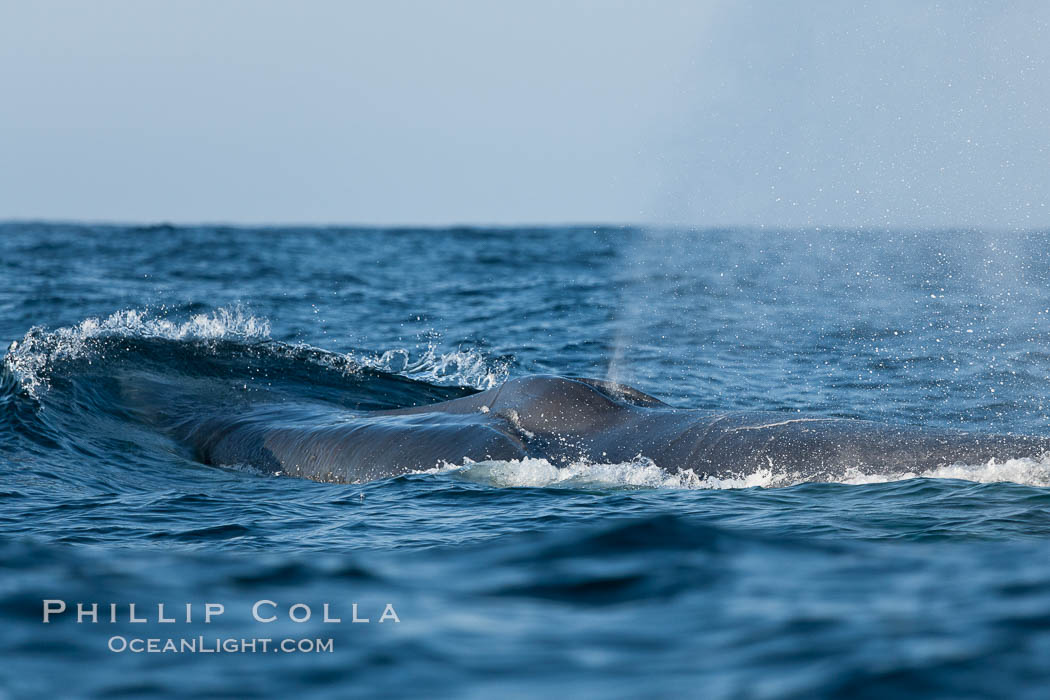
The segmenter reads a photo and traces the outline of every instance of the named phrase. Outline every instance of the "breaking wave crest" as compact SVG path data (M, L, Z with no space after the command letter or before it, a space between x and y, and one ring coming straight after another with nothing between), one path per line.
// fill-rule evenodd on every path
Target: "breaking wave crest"
M432 341L420 352L405 348L374 352L361 350L344 353L335 353L300 344L291 345L272 340L269 320L251 314L239 305L193 315L186 319L170 318L145 310L122 310L103 318L88 318L73 326L54 329L38 326L31 328L21 340L12 343L4 358L4 368L30 396L37 397L49 387L49 379L58 364L73 360L104 361L126 349L125 342L141 340L168 341L221 354L220 344L258 347L264 344L273 355L301 359L307 358L315 364L346 374L353 374L365 369L402 376L432 384L487 389L504 380L509 372L509 359L489 360L482 352L471 348L443 352Z
M47 386L50 372L56 362L83 358L99 354L105 346L98 341L115 338L135 339L160 338L176 341L240 340L244 342L269 338L270 328L268 321L248 314L240 307L223 307L206 314L197 314L182 322L154 316L149 311L135 310L118 311L103 319L89 318L74 326L50 330L41 326L31 327L22 340L12 343L4 359L4 365L17 379L25 391L34 396Z
M389 350L379 353L355 353L350 356L362 366L394 374L400 374L421 381L439 384L457 384L484 390L495 386L508 378L510 361L503 359L491 360L476 349L463 349L442 353L434 343L430 343L417 357L409 350L404 348Z

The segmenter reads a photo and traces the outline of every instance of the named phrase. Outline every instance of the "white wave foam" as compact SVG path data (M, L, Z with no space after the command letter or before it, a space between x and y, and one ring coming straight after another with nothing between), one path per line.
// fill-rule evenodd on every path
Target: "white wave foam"
M582 462L559 467L542 458L525 458L518 460L489 460L475 462L468 460L462 465L446 465L416 473L445 474L454 474L458 477L497 487L553 487L576 488L600 487L607 488L693 488L696 475L691 472L671 474L660 468L648 458L638 457L629 462L614 464L597 464Z
M395 349L373 354L349 355L352 359L362 366L390 373L396 373L433 384L452 384L471 387L482 390L491 388L503 382L509 374L509 366L507 362L491 361L477 349L460 349L444 353L439 352L436 344L430 343L417 358L407 349Z
M922 477L927 478L956 479L978 483L992 483L1009 482L1033 486L1050 487L1050 455L1038 459L1028 458L1005 459L1001 461L993 459L986 463L973 465L957 464L940 467L934 470L920 474L912 472L903 472L895 474L865 474L856 469L846 473L840 483L855 484L881 483Z
M268 338L270 333L269 322L246 313L240 306L219 308L207 314L197 314L184 321L176 321L152 316L151 312L133 309L118 311L103 319L91 317L74 326L49 330L41 326L32 327L20 342L12 343L4 359L5 364L28 393L35 396L37 391L47 386L47 372L52 363L61 359L75 359L92 355L96 349L92 341L108 337L161 338L176 340L213 340L224 339L259 340Z
M836 477L815 478L795 472L778 470L775 466L745 474L734 474L722 477L696 475L691 469L676 473L667 472L649 459L640 456L629 462L610 464L580 462L559 468L543 458L526 458L518 460L466 462L461 465L446 465L417 473L448 474L495 487L608 488L700 489L782 488L815 481L856 485L901 481L920 477L963 480L980 483L1009 482L1034 486L1050 486L1050 456L1039 459L1020 458L975 465L951 465L921 474L909 471L883 474L866 473L859 469L850 469Z

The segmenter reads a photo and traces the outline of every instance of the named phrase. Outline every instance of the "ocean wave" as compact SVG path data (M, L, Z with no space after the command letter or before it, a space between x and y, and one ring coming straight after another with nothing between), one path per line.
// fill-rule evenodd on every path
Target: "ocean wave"
M153 315L150 311L130 309L116 312L105 318L88 318L73 326L51 330L41 326L33 326L20 341L12 343L4 359L4 365L16 378L24 390L32 396L38 396L40 391L48 387L48 375L57 361L80 359L98 354L101 347L96 341L113 338L141 339L156 338L178 341L201 341L230 340L255 341L269 338L270 330L269 322L249 314L241 307L221 307L209 313L197 314L182 322Z
M950 479L980 483L995 483L1010 482L1024 485L1044 487L1050 486L1050 455L1044 455L1041 459L1022 458L999 460L991 460L986 463L969 465L965 464L946 465L921 475L924 478ZM867 484L888 482L916 478L920 475L910 472L904 472L896 474L864 474L855 470L846 473L840 483L853 484Z
M629 462L610 464L600 464L580 462L561 467L555 465L543 458L525 458L518 460L489 460L473 462L468 460L463 465L445 465L416 473L439 474L453 474L460 478L496 487L569 488L695 488L696 476L691 470L673 474L662 469L649 459L640 456Z
M453 384L482 390L491 388L505 381L509 375L510 363L506 360L491 360L478 350L470 348L441 353L436 343L429 343L421 354L415 355L409 349L401 348L375 353L349 353L351 357L362 366L435 384Z
M4 367L26 393L37 399L49 386L49 378L63 362L88 359L104 361L129 348L123 341L150 340L180 343L217 354L229 349L229 343L256 346L264 344L271 354L295 361L304 361L347 375L358 373L363 369L398 375L429 384L487 389L505 380L509 373L509 361L491 360L476 349L465 347L443 353L435 342L429 342L421 352L404 347L375 352L362 350L340 353L319 349L303 344L289 344L272 340L270 321L251 314L240 306L230 306L176 320L149 310L121 310L103 318L90 317L73 326L54 329L38 326L31 328L20 341L12 343L3 360Z
M905 470L887 473L869 473L860 468L850 468L839 474L803 475L799 472L779 469L774 465L757 471L720 477L696 474L692 469L674 473L664 470L650 459L640 455L630 462L612 464L579 462L560 467L542 458L526 458L519 460L468 461L460 465L445 465L416 473L450 475L485 485L504 488L627 489L687 489L720 490L755 488L781 488L816 482L861 485L902 481L920 478L958 480L979 483L1011 483L1041 487L1050 486L1050 454L1040 459L1027 458L996 460L974 465L958 464L948 465L923 474Z

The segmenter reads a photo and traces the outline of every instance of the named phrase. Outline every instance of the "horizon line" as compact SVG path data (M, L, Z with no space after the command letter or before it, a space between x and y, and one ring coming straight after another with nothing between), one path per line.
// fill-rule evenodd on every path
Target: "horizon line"
M821 231L849 231L862 232L875 231L946 232L971 231L1027 233L1050 231L1050 226L1040 226L949 224L909 226L905 224L897 225L871 225L814 223L802 225L787 225L760 223L616 222L611 221L487 222L416 223L412 222L385 223L363 222L305 222L283 221L263 223L249 221L193 220L177 221L160 218L151 220L119 219L84 219L29 217L0 218L0 226L75 226L117 228L193 228L289 230L295 229L400 230L497 230L502 231L571 228L654 230L716 230Z

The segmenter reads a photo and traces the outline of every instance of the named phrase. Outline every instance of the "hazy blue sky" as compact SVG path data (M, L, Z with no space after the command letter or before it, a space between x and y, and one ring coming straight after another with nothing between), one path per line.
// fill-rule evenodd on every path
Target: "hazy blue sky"
M385 2L49 1L0 1L0 218L178 221L389 223L672 222L699 224L1046 227L1050 221L1050 3L815 2L809 3L676 2L612 3Z

